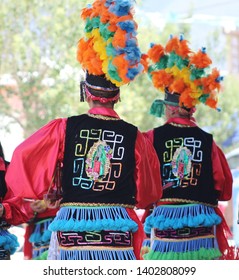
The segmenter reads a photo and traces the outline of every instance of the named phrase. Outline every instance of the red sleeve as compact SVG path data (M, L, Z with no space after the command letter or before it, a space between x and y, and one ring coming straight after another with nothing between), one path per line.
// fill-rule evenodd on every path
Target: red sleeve
M136 207L143 209L147 208L150 205L156 202L161 198L162 194L162 186L160 172L160 164L156 153L153 146L147 138L143 136L142 132L138 132L136 142L135 152L136 164L135 179L137 188L137 192L136 197L137 203Z
M4 219L5 220L10 224L13 225L19 225L26 222L30 219L32 215L27 210L24 206L23 200L20 198L13 196L13 194L10 189L7 192L6 196L5 196L2 204L3 204L5 210Z
M212 154L213 172L214 182L214 186L217 191L219 191L219 200L222 201L227 201L231 199L232 195L232 191L233 179L231 171L225 156L222 150L217 146L215 142L213 142Z
M13 155L6 174L6 183L13 192L15 196L22 198L42 199L44 194L47 192L54 172L57 160L61 157L63 153L66 122L66 119L58 119L50 122L37 131L24 141L14 150Z

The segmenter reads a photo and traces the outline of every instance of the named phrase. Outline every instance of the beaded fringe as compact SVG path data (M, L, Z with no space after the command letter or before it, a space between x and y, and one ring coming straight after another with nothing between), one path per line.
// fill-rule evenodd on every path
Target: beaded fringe
M52 217L51 219L43 220L39 222L36 223L34 229L33 233L30 235L29 242L34 243L39 243L41 242L46 243L50 241L51 236L51 232L48 228L53 219Z
M94 231L109 230L130 231L135 232L139 229L137 223L132 220L124 207L61 207L53 221L49 226L49 230L54 231Z
M17 249L20 245L18 241L17 236L11 233L7 230L0 229L0 247L1 247L5 250L9 251L11 255L15 253Z
M179 229L185 227L193 227L204 226L208 227L222 223L221 222L221 218L215 212L214 208L209 206L204 205L192 204L187 204L183 205L161 205L154 209L153 213L149 216L146 219L144 227L146 233L150 233L152 228L157 228L161 230L165 230L170 228L175 229Z
M128 250L79 250L60 250L60 260L136 260L136 258L132 249Z
M33 251L33 258L31 259L36 260L47 260L48 254L48 247L46 248L40 248L39 250Z
M201 248L200 250L181 253L175 252L168 252L164 253L151 251L150 252L143 255L144 260L215 260L220 258L221 254L219 250L220 249L213 249L215 248L209 249Z
M214 238L210 238L205 238L195 239L191 240L175 241L154 240L152 247L149 252L150 253L143 255L144 259L149 260L205 260L209 260L218 259L221 255L217 245Z

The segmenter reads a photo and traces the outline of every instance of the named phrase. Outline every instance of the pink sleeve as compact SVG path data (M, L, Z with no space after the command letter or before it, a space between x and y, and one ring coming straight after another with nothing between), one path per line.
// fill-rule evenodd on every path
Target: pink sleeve
M31 213L27 211L28 210L24 207L24 203L22 199L17 197L14 197L10 189L7 192L7 193L3 200L3 203L2 203L5 209L4 220L6 220L9 224L14 225L19 225L23 223L25 223L32 217Z
M219 191L219 200L222 201L227 201L231 199L232 195L232 190L233 180L231 171L227 161L223 152L216 144L217 143L213 142L212 154L213 172L214 182L214 186L217 191Z
M136 162L135 181L136 179L137 192L136 197L137 203L136 207L144 209L156 202L161 198L162 192L162 186L160 172L160 164L156 153L153 146L147 138L140 132L138 132L135 151Z
M24 208L22 199L14 196L11 190L6 186L6 193L3 198L0 198L0 200L5 209L3 217L3 219L12 225L18 225L26 222L29 218L29 216L27 212ZM8 167L8 166L2 158L0 158L0 170L4 172L6 174Z
M14 150L13 155L6 174L6 183L16 197L25 198L42 199L44 193L46 193L50 184L54 171L57 160L63 155L63 144L65 135L66 119L57 119L50 122L37 131L24 141Z

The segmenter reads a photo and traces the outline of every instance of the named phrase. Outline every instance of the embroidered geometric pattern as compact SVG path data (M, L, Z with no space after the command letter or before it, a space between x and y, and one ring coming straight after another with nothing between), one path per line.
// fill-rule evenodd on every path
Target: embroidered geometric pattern
M164 230L154 229L156 239L157 238L161 238L159 239L166 238L181 239L196 238L200 236L213 236L213 227L206 227L200 226L202 227L186 227L179 229L170 229Z
M115 179L120 177L122 170L122 165L120 162L116 163L117 162L112 163L110 159L120 161L124 158L125 149L122 144L124 136L115 132L110 130L94 129L87 130L81 130L77 136L79 140L76 137L75 154L75 158L73 164L73 176L72 183L74 187L79 187L85 190L101 191L106 190L112 191L115 187ZM84 176L84 170L85 170L88 177Z
M127 247L131 247L132 245L132 234L129 232L118 231L108 230L109 231L104 230L106 231L92 232L58 232L57 234L59 245L62 247L66 247L89 246L110 246Z
M193 137L187 137L185 138L174 138L165 142L165 151L163 154L162 172L163 178L163 189L170 188L181 187L196 186L201 173L202 167L202 162L203 152L201 148L201 141L197 140Z

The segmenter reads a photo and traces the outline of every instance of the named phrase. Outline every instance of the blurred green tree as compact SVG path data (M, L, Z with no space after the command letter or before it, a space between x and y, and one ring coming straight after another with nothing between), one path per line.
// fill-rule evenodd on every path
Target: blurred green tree
M18 123L24 132L24 138L52 119L81 113L87 110L87 104L79 102L79 83L81 76L81 68L76 59L76 48L78 39L83 35L83 22L80 17L81 9L94 0L65 0L51 1L43 0L39 1L35 0L2 0L0 12L0 54L1 58L0 63L0 116L5 116L14 123ZM137 125L143 132L163 123L163 120L149 115L149 109L154 99L163 97L163 95L155 90L145 74L136 79L134 83L121 87L121 102L115 106L122 118ZM219 113L210 109L206 106L200 105L195 115L199 125L214 134L215 139L220 145L233 133L236 123L232 118L238 112L239 102L237 95L238 82L236 78L226 75L220 103L223 112ZM182 33L191 42L191 25L186 23L166 23L160 30L145 16L135 14L138 25L138 39L142 52L146 52L151 42L165 44L170 34L178 35ZM209 57L212 52L218 63L226 57L226 51L217 48L222 30L218 27L209 37L207 42ZM193 14L193 10L189 10L187 17ZM143 1L136 1L139 6Z
M1 0L0 23L1 28L0 37L0 54L1 58L0 67L0 75L1 79L0 88L1 92L0 97L1 106L0 111L1 116L6 116L12 121L18 123L23 130L25 138L38 128L53 118L66 116L70 114L74 114L83 105L79 104L79 93L80 67L76 60L76 47L78 39L83 35L83 24L80 18L80 11L85 6L88 1L65 0L51 1L43 0L39 1L33 0L24 0L20 1L14 0Z

